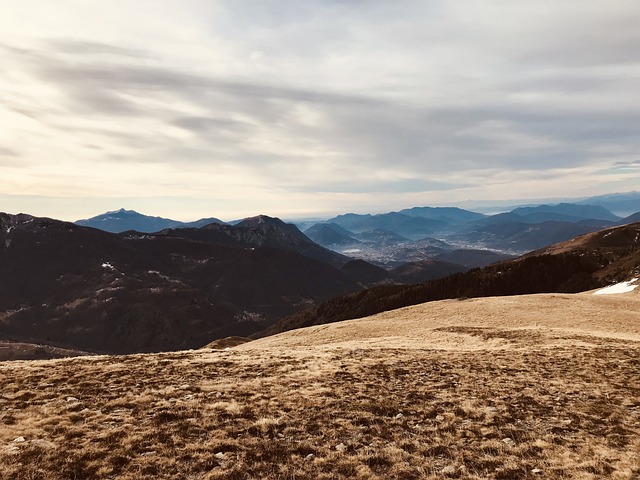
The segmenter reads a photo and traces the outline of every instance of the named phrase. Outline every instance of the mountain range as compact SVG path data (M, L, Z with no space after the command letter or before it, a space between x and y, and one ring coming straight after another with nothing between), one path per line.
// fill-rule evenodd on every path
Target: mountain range
M179 222L151 233L129 229L132 220L154 228L174 221L122 209L105 215L100 226L118 229L121 233L23 214L0 214L0 340L47 345L53 348L103 353L149 352L197 347L229 335L261 335L295 326L343 319L433 299L519 293L574 291L596 287L638 268L636 229L627 223L638 218L638 213L622 219L600 206L560 204L518 208L504 214L488 216L455 208L418 207L388 214L339 216L301 232L295 225L263 215L228 224L209 218L190 224ZM603 227L607 240L622 238L619 246L602 241L600 246L575 240L559 254L545 247L579 237L597 239ZM438 237L409 238L401 233L418 227L441 228ZM514 259L514 254L543 249ZM588 245L580 251L576 245Z
M261 216L234 227L168 230L153 234L133 232L114 234L65 222L25 215L0 215L0 339L54 345L59 347L109 353L125 353L199 347L216 338L238 334L247 335L283 316L321 299L360 290L362 286L328 263L341 257L314 244L279 220ZM326 254L326 262L311 258ZM283 248L276 248L280 240Z
M79 220L75 222L78 225L91 227L114 233L119 233L130 230L147 233L155 232L169 228L198 228L213 223L222 224L222 221L214 217L201 219L193 222L183 222L160 217L144 215L132 210L127 210L121 207L121 209L104 213L88 219Z
M310 226L304 233L319 244L341 253L363 259L386 268L396 268L404 263L433 259L442 253L447 255L446 260L457 264L470 265L457 256L458 252L478 251L477 260L472 266L483 266L504 259L509 255L515 256L581 235L612 226L633 222L638 216L622 218L599 205L560 203L561 204L518 207L508 212L491 215L486 215L457 208L416 207L398 212L372 215L344 214ZM486 255L487 251L493 252L494 256Z
M169 228L153 233L127 231L116 234L76 224L22 214L16 215L0 214L0 339L27 344L42 344L64 349L104 353L147 352L199 347L215 339L233 335L250 335L267 327L285 316L319 302L373 285L419 282L465 270L469 267L437 259L410 263L401 268L389 271L363 261L357 261L316 244L294 226L272 217L260 216L246 219L234 225L211 223L199 228Z

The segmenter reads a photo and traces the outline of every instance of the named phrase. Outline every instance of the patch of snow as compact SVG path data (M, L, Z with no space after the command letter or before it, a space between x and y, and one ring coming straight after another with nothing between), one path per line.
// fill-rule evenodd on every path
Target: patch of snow
M594 293L595 295L606 294L614 294L627 293L633 291L638 286L633 284L639 279L634 278L633 279L606 287L598 290Z
M104 287L106 288L102 288L96 291L97 296L98 295L106 292L109 293L121 290L125 287Z
M102 268L113 270L115 270L115 268L108 262L102 263Z
M180 281L172 278L168 276L164 275L157 271L153 270L148 270L147 273L149 274L156 275L160 278L167 281L175 283L180 283Z
M346 249L341 252L345 254L354 253L359 253L361 250L357 248L353 248L355 249Z
M233 319L243 322L259 322L263 320L262 314L254 312L247 311L237 312Z

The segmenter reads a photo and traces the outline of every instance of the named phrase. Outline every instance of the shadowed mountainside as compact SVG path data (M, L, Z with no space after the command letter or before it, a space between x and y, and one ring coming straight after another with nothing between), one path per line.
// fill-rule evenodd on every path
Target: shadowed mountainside
M0 362L4 361L25 360L45 360L80 356L89 355L89 353L79 350L70 350L51 346L17 342L9 342L0 340Z
M291 251L269 246L221 245L167 234L150 235L133 232L117 235L60 221L23 215L0 214L0 337L6 340L46 344L89 351L119 353L170 350L202 346L216 338L253 333L285 315L323 299L358 290L362 287L328 264ZM246 228L250 242L259 243L260 228ZM286 245L287 236L278 240ZM296 245L298 236L289 242Z
M186 238L217 245L248 247L264 247L275 248L298 253L307 257L331 264L338 269L351 259L317 244L299 230L295 225L286 223L279 219L263 215L254 217L248 218L234 225L209 224L201 228L175 229L164 230L158 233L166 236Z

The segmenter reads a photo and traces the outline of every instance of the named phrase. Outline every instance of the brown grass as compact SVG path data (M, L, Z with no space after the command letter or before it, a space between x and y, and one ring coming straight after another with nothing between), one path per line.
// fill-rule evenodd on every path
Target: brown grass
M638 296L617 296L627 308L613 309L614 297L596 301L587 309L591 296L539 296L521 299L519 311L513 299L436 302L364 320L317 327L245 344L230 350L2 363L0 367L0 479L142 479L173 478L198 479L386 479L487 478L494 479L559 478L571 479L640 478L640 343L635 324L622 318ZM538 304L540 315L536 317L526 303ZM587 315L582 324L573 316Z

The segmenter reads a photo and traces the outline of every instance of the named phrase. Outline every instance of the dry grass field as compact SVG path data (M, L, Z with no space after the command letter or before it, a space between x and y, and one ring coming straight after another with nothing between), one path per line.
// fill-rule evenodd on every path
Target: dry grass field
M633 293L618 295L543 295L434 302L362 319L289 332L223 350L206 350L161 354L89 357L43 361L0 362L0 479L42 479L407 479L466 478L487 479L640 479L640 295Z

